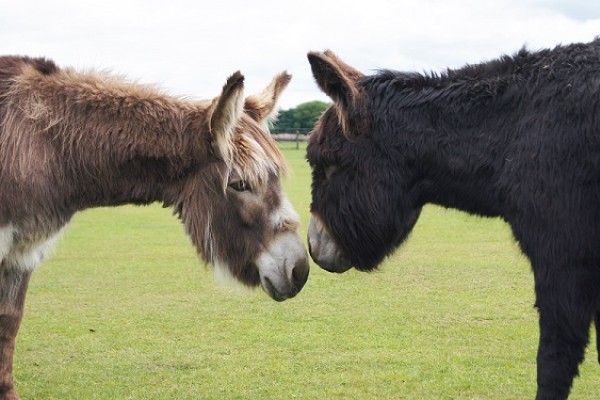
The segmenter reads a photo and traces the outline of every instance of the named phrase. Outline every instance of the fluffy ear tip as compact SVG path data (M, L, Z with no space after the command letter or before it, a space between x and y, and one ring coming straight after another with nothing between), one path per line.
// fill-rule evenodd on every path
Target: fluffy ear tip
M314 51L310 51L307 53L307 57L309 61L310 62L311 62L317 59L321 53L319 52Z
M243 74L238 70L228 77L225 86L227 87L231 87L241 85L243 85L245 78Z
M330 49L326 49L323 51L309 51L307 54L308 59L322 59L332 57L337 57L335 53Z
M329 49L324 52L318 52L312 51L307 54L308 61L313 71L321 69L332 63L330 56L328 55Z
M278 82L279 80L280 84L287 86L290 82L292 79L292 75L287 72L287 70L285 70L281 72L278 77Z

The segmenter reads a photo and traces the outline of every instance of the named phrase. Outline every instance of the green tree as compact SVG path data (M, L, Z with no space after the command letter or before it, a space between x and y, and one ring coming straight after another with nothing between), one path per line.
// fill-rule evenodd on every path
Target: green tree
M328 108L330 104L320 101L310 101L312 102L303 103L294 108L281 111L277 120L273 127L273 131L289 131L293 132L298 131L302 131L307 132L312 130L317 120L324 111Z

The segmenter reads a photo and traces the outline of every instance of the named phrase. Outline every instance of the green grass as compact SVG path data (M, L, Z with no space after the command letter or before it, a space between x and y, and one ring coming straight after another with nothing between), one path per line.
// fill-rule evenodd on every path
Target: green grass
M27 301L26 315L18 339L15 367L17 389L24 399L532 399L535 392L535 357L538 333L536 312L533 308L533 281L527 260L521 256L507 226L499 220L480 219L437 207L427 207L408 242L375 273L350 272L334 276L313 265L308 283L297 298L278 304L262 292L227 287L215 282L209 269L201 265L178 221L158 205L140 208L97 209L78 214L59 244L55 255L34 273ZM283 185L302 217L301 236L306 235L310 197L310 172L304 160L304 150L284 149L293 171ZM600 373L595 346L589 347L581 378L576 379L572 399L596 399L600 393Z

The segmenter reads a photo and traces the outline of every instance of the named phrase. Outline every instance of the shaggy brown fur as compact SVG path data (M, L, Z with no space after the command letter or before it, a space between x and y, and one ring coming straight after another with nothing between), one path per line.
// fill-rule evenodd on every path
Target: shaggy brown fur
M129 83L121 78L93 72L85 73L59 68L50 60L8 56L0 59L0 277L0 399L16 397L12 388L12 351L31 270L43 259L51 243L75 212L92 207L159 202L175 208L202 259L226 268L236 279L249 286L261 285L276 301L294 296L306 282L309 265L297 231L298 219L281 192L278 176L287 168L284 159L264 127L265 121L273 115L276 101L291 78L285 73L280 75L259 95L243 99L243 77L238 71L229 78L220 96L211 101L190 101L168 96L154 87ZM294 255L279 264L260 265L259 259L264 252L282 251L287 245L294 248Z

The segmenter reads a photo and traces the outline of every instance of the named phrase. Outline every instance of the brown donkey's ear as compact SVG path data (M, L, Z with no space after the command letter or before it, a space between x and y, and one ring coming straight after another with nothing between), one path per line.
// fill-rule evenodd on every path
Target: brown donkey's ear
M345 136L350 139L359 135L365 131L367 119L363 116L365 109L365 97L360 88L358 82L364 75L364 74L345 63L329 50L322 53L318 52L312 52L308 53L308 59L311 66L312 72L319 87L330 97L334 100L334 106L337 112L342 130Z
M288 85L292 77L292 76L285 71L274 77L271 83L259 94L248 96L245 101L245 110L252 118L258 122L267 124L272 123L276 119L277 113L276 106L280 95Z
M238 71L228 78L222 90L221 95L213 99L209 112L209 128L216 148L214 149L223 160L230 166L231 165L233 150L233 139L236 125L240 118L243 112L243 98L244 76Z

